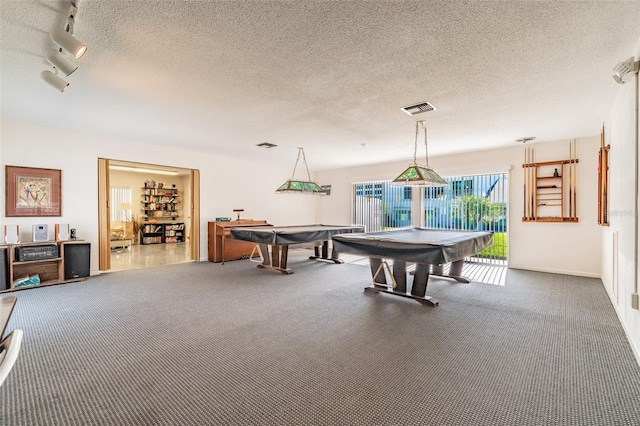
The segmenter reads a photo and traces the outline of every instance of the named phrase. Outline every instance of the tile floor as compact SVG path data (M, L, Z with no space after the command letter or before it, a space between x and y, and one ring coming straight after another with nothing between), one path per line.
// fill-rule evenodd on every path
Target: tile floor
M118 271L179 263L190 262L190 253L188 243L171 243L169 244L133 245L128 249L122 249L112 250L111 255L111 271Z

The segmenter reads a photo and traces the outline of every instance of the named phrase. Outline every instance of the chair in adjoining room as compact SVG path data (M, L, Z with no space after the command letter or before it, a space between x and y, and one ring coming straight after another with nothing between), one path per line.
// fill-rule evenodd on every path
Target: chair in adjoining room
M133 244L134 240L133 222L112 222L111 227L111 249L116 251L121 250L131 250L131 245Z
M14 329L0 344L0 386L1 386L13 367L18 357L23 336L23 331L19 329Z

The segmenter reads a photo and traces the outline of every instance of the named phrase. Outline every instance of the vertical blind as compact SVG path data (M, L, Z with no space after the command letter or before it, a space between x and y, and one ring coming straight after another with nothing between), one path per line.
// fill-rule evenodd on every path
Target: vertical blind
M508 173L452 176L443 178L449 183L446 187L426 187L421 189L423 212L412 212L412 187L391 185L390 181L372 181L352 183L353 200L352 223L364 226L366 232L383 231L411 226L412 213L421 215L424 228L473 230L486 230L494 232L494 244L480 253L477 257L499 264L506 262L507 257Z
M365 182L354 183L352 187L353 199L352 220L353 224L364 226L366 232L372 232L402 228L411 226L412 204L411 187L392 185L390 181L369 181Z
M125 202L132 206L132 191L130 187L110 187L110 221L131 221L131 209L123 209L121 205Z

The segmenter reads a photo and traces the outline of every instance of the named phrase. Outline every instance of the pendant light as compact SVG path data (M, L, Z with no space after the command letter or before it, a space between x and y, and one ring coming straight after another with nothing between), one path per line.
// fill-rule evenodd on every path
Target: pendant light
M425 121L419 119L416 123L414 146L414 160L412 165L411 165L397 177L392 182L391 184L409 186L447 186L448 184L438 173L428 166L427 132ZM417 147L420 130L423 129L425 150L425 166L419 166L417 163Z
M323 189L317 184L311 181L305 154L303 148L299 147L298 149L298 153L291 178L279 187L276 191L276 193L296 193L319 194L323 194ZM307 180L305 181L295 179L295 172L300 158L302 158L307 174Z

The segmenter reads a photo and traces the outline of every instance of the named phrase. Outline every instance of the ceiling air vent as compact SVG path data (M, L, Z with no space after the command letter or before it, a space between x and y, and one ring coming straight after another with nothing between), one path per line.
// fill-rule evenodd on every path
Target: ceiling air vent
M272 143L264 142L256 145L259 147L266 148L272 148L278 146Z
M410 115L415 115L426 112L431 111L436 109L433 105L428 102L424 102L418 104L401 108L403 111Z
M535 137L524 137L515 140L516 143L526 143L536 139Z

